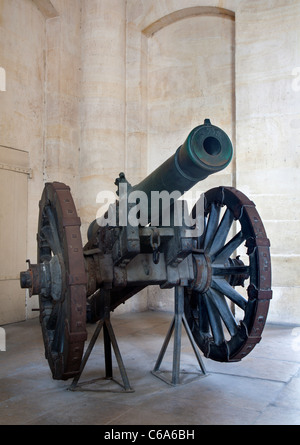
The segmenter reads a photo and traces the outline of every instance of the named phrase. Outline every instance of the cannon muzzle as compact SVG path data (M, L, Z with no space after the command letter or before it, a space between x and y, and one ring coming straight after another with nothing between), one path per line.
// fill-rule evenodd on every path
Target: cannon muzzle
M165 190L171 193L176 190L183 194L200 181L212 174L222 170L228 166L231 161L233 153L232 143L226 133L221 129L211 124L210 119L205 119L204 124L197 127L192 130L183 144L179 147L174 155L173 155L154 171L137 185L133 187L133 191L137 190L145 192L150 200L151 191L161 191Z

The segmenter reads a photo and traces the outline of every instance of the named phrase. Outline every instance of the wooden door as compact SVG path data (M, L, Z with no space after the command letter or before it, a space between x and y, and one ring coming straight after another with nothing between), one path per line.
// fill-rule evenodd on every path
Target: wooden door
M20 270L25 270L26 266L25 262L27 246L27 229L28 175L30 174L28 153L24 151L14 149L0 146L0 325L7 324L13 322L25 320L25 300L26 294L24 290L20 288L19 279Z

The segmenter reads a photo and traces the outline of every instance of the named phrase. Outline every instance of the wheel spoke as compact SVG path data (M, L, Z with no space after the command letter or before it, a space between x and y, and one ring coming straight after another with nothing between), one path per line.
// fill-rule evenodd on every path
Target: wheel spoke
M55 244L55 240L54 239L52 230L50 226L48 225L46 225L41 228L41 234L44 238L47 244L51 250L54 254L58 254L56 252L59 250L61 250L59 245Z
M210 255L212 255L220 250L224 245L234 219L234 216L232 212L227 208L227 209L217 230L214 237L210 250Z
M236 321L231 311L223 294L216 290L211 288L207 292L207 294L211 299L217 308L221 317L227 328L231 336L234 336L237 332L238 330Z
M199 293L198 294L198 315L199 331L203 334L209 334L209 323L207 310L203 294Z
M52 211L50 207L46 206L45 208L49 223L49 225L46 225L42 227L42 232L46 239L54 255L57 255L62 253L61 249L61 245L54 216Z
M236 265L238 266L231 266L213 265L213 275L216 276L220 276L239 275L248 275L250 274L250 270L249 266L244 265L242 266Z
M226 296L238 306L245 311L247 304L247 302L245 298L241 295L223 278L219 278L213 277L211 287L212 287L217 290L224 294Z
M220 264L224 264L236 249L241 245L244 240L245 242L245 237L242 232L243 231L240 231L223 247L218 251L211 257L212 262Z
M38 249L39 247L40 257L40 262L46 261L50 261L51 259L51 248L45 236L41 230L37 235Z
M57 310L57 319L56 323L54 336L51 349L56 352L58 353L62 353L63 349L64 342L64 338L65 318L63 308L60 304Z
M221 207L216 204L217 203L212 203L211 206L211 210L206 228L206 230L204 240L204 250L206 250L210 247L215 235L218 226Z
M57 324L58 314L58 304L54 304L54 307L52 304L52 310L50 315L47 321L46 328L51 331L51 330L55 330L56 324Z
M222 344L225 340L223 329L220 316L218 311L217 309L211 300L208 295L204 294L203 298L206 304L206 306L208 314L209 322L214 339L215 344L218 345Z

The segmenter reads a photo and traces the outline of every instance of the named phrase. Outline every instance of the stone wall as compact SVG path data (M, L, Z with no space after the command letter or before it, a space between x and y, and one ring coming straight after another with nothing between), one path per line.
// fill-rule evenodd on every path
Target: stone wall
M295 81L293 70L300 65L299 30L300 12L300 2L275 0L271 2L259 1L243 2L236 12L236 118L237 186L253 199L259 211L271 242L273 289L273 295L269 319L275 321L287 321L299 323L300 317L299 294L299 272L300 246L298 230L299 224L299 190L300 134L300 92L294 87Z
M299 323L300 308L297 303L299 254L300 248L297 230L299 219L298 205L299 200L297 175L299 167L300 129L299 116L300 110L299 91L292 86L298 84L292 74L300 64L298 48L300 1L185 1L184 9L181 1L143 1L129 0L127 11L128 28L127 33L127 44L130 49L127 54L127 103L128 123L139 123L141 133L134 137L134 132L127 128L127 136L134 148L128 159L148 157L147 172L151 171L157 163L172 153L174 147L183 137L178 126L179 119L183 123L182 132L186 131L188 121L192 126L196 123L194 103L199 104L199 118L208 117L221 126L231 135L235 148L235 157L230 169L206 181L203 187L207 189L216 184L233 185L253 199L263 219L271 244L274 295L269 315L269 321ZM149 288L149 307L172 309L172 298L163 298L161 290ZM223 53L221 58L213 38L216 30L215 36L222 36ZM199 68L199 61L209 56L208 62ZM137 160L136 170L145 173L145 166L142 171ZM177 79L171 68L177 69L180 74ZM189 90L185 82L189 82L193 91ZM155 133L159 125L161 136ZM134 170L130 163L128 171Z
M125 84L126 80L125 69L126 39L126 15L125 2L121 0L93 0L82 3L82 40L81 44L82 58L82 84L81 127L80 176L80 208L82 219L84 237L89 224L96 218L99 205L97 205L97 195L99 191L108 190L115 191L114 180L125 167Z
M176 151L193 128L203 123L205 118L210 118L212 123L224 129L233 141L235 134L235 121L233 117L235 112L234 93L235 88L234 71L234 21L231 15L223 15L216 13L206 13L199 10L200 14L188 16L169 24L152 34L147 34L147 101L146 105L147 113L147 168L149 174ZM217 174L209 177L204 181L199 183L185 195L192 207L200 193L204 192L215 186L224 185L232 186L235 179L235 158L228 168ZM153 309L157 308L172 309L173 303L173 291L163 291L156 287L148 288L148 304Z
M45 182L57 180L65 182L71 186L76 201L78 181L80 137L79 118L79 106L81 82L80 68L81 64L80 40L81 0L56 0L3 0L0 4L0 66L6 70L6 91L0 93L0 145L16 153L13 166L15 173L23 162L23 153L27 153L29 161L28 169L31 173L28 184L14 181L18 186L1 190L1 208L7 201L7 195L12 206L18 200L24 201L28 197L25 219L21 211L15 212L14 221L9 225L1 226L1 245L14 246L13 241L17 238L16 251L4 256L2 248L1 264L12 262L11 275L0 278L10 284L11 278L18 282L19 271L26 268L26 258L36 261L36 243L37 223L39 210L38 205ZM1 322L5 323L22 320L37 315L31 310L38 306L37 297L30 298L22 290L23 299L11 296L10 299L19 301L13 303L13 311L3 308ZM20 221L19 227L15 220Z
M231 136L235 149L234 159L230 167L199 185L198 192L220 185L234 185L257 204L271 242L274 297L271 304L269 321L299 323L300 311L298 302L299 276L298 269L300 250L298 233L299 213L299 187L297 177L299 166L300 132L300 80L295 76L300 75L299 28L300 0L126 0L3 0L0 4L0 66L6 70L7 90L0 92L0 145L27 152L32 176L28 181L28 210L25 247L28 257L35 262L38 203L45 181L60 180L70 185L82 222L82 235L85 242L87 228L98 212L97 194L103 189L115 191L114 179L124 170L130 183L136 184L174 151L184 140L190 130L208 117ZM150 288L128 301L120 310L172 309L172 296L167 292L162 294L159 288ZM24 318L31 316L31 309L36 303L35 299L25 301ZM16 273L22 258L15 262Z
M1 169L0 174L6 185L1 188L0 196L1 216L0 220L1 268L1 298L3 305L1 312L1 323L5 323L23 320L26 316L26 307L25 292L20 296L18 277L20 269L26 267L25 259L30 255L36 256L36 225L38 214L38 203L43 185L44 143L45 116L44 111L45 51L46 32L45 27L45 19L32 1L9 0L0 2L0 66L5 69L6 77L6 90L0 93L0 145L6 159L2 159L3 165L9 165L10 170ZM16 169L22 165L31 169L32 175L31 179L23 178L22 182ZM7 221L6 216L17 202L17 208L13 214L11 221ZM22 163L25 153L28 159L28 165ZM27 205L27 184L30 198ZM11 264L10 271L6 271L8 264ZM27 209L22 209L24 201ZM13 163L8 162L13 156ZM6 177L9 171L11 178ZM9 294L5 293L8 288Z

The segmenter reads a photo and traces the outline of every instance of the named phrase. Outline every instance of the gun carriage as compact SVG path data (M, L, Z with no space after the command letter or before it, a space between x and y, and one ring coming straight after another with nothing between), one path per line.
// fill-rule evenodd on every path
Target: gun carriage
M79 374L86 338L86 321L96 322L147 286L156 284L162 288L174 288L183 295L184 316L194 340L206 358L223 362L239 361L249 353L261 339L271 297L271 268L269 248L270 244L255 205L241 192L232 187L216 187L204 193L203 215L198 215L196 204L191 215L193 225L176 224L177 208L175 195L158 211L151 207L152 191L183 194L200 181L228 166L232 158L233 149L230 140L223 130L213 125L206 119L203 124L193 129L185 141L171 157L140 183L132 187L122 172L116 182L119 198L104 216L100 225L95 220L89 227L87 244L82 246L80 222L69 187L60 182L46 183L39 206L39 217L37 239L37 264L28 263L28 270L20 274L21 287L29 289L30 295L39 295L39 311L46 356L54 379L66 380ZM137 224L128 224L130 210L139 216L143 210L148 217ZM136 206L142 196L146 196L148 209L139 208L139 215ZM242 246L246 246L243 261L235 252ZM170 216L170 224L165 224L162 214L167 211ZM109 214L116 218L113 224L107 223ZM132 192L136 202L127 200ZM121 197L121 190L127 190L127 194ZM203 223L203 230L199 230L199 221ZM245 287L246 292L240 292L241 287Z

